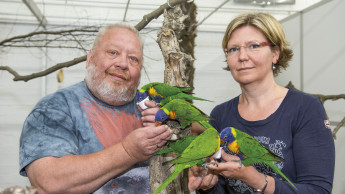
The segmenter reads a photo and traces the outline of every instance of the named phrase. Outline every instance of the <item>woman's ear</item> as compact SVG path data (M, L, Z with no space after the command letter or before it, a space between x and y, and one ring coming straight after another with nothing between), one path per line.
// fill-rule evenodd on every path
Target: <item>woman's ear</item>
M272 49L273 57L272 61L274 65L275 64L278 62L280 54L280 47L276 46Z

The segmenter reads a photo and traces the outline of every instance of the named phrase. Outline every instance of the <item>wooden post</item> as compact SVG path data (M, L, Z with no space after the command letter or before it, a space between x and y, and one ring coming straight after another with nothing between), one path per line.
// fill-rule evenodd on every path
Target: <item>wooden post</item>
M164 20L160 33L159 31L157 41L162 51L165 63L164 79L164 83L174 86L193 87L194 70L193 63L195 31L196 25L191 26L192 24L191 19L195 19L196 8L194 3L182 3L174 7L174 9L164 10ZM152 157L150 161L150 176L151 194L169 175L174 167L167 165L162 165L163 162L171 160L174 156L170 154L166 154ZM185 193L190 193L188 189L188 170L185 170L169 185L160 194ZM179 138L190 135L190 129L179 130L174 121L167 124ZM189 15L192 9L192 17Z

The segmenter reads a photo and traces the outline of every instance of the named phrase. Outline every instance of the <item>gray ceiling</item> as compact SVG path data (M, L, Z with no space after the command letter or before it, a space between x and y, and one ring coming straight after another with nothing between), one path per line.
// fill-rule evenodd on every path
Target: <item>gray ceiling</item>
M142 16L147 14L156 9L161 5L167 3L167 0L0 0L0 23L11 23L38 24L41 22L50 25L72 25L70 26L101 25L122 21L127 21L135 25L142 19ZM270 13L280 20L304 10L328 0L269 0L257 0L255 5L252 0L193 0L197 7L197 19L201 24L198 29L204 31L223 31L230 20L237 14L250 11L261 11ZM162 16L152 22L147 26L155 28L161 26ZM279 3L286 1L285 5ZM291 2L295 4L286 4ZM40 22L38 18L42 19Z

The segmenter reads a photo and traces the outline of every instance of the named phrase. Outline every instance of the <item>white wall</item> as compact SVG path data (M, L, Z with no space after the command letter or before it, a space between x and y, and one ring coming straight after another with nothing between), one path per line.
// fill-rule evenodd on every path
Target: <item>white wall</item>
M340 62L345 61L345 28L344 24L345 3L341 0L334 0L329 3L303 13L303 28L300 27L300 16L293 17L283 22L288 40L291 41L295 56L289 68L276 78L277 82L285 86L291 79L297 88L303 88L306 93L337 94L345 93L345 76L343 76L345 68ZM0 188L16 185L24 186L29 185L27 179L19 176L18 153L19 137L22 125L27 115L41 97L42 89L41 78L25 82L12 82L12 75L0 70ZM240 94L239 87L232 78L229 72L222 70L225 65L221 44L223 34L218 32L199 32L196 40L195 57L195 96L206 98L214 102L208 102L194 101L195 105L208 114L214 106ZM44 54L37 49L12 49L6 53L0 50L0 65L8 65L25 75L41 69ZM160 50L156 42L156 31L143 34L145 40L144 65L146 74L143 70L141 84L156 81L163 81L164 64ZM345 159L344 151L345 147L345 131L344 126L339 132L336 142L336 169L333 193L338 194L345 193L345 185L344 168L341 164ZM85 72L84 68L85 62L78 65L64 70L65 80L59 85L56 80L56 73L47 76L47 93L52 93L60 87L65 87L82 80ZM66 49L62 50L55 50L49 49L47 60L48 66L63 62L85 54L80 52L72 52ZM0 24L0 40L19 34L24 34L32 31L36 26L24 25ZM343 100L332 102L326 102L325 106L330 119L333 123L338 122L345 116L345 104ZM303 64L303 76L301 76L301 64ZM299 48L303 44L303 49Z
M287 71L277 78L277 82L285 86L291 79L297 88L302 89L307 93L331 95L336 94L345 94L345 75L344 77L345 68L344 64L345 58L345 28L344 24L345 18L345 1L339 0L334 0L312 10L308 10L297 16L283 22L287 37L292 43L292 47L294 51L294 59ZM334 180L333 193L338 194L345 193L345 170L344 166L345 156L345 127L342 127L337 134L337 139L335 140L336 156L335 176ZM324 105L333 129L341 119L345 117L345 101L342 99L335 101L327 101ZM301 63L303 67L302 76L301 75Z

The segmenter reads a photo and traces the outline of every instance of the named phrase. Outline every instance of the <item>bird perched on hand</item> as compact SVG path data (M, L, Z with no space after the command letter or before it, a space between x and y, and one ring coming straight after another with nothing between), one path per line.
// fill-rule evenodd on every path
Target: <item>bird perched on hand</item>
M160 192L178 176L184 169L189 168L196 165L200 166L203 165L207 158L211 156L219 150L220 146L220 138L218 134L217 130L212 127L210 127L204 131L204 132L197 136L190 137L188 136L184 138L191 138L183 142L187 143L185 144L181 145L180 149L173 149L178 155L178 157L170 161L163 163L164 164L171 164L176 165L174 169L170 175L164 181L153 193L156 194ZM177 153L181 151L181 153Z
M162 106L167 103L174 99L196 100L199 100L210 101L205 99L195 97L187 93L187 91L193 89L189 87L181 87L171 86L167 84L158 82L152 82L141 87L137 94L137 102L139 102L150 96L152 100L158 103Z
M155 121L157 126L160 125L168 119L177 120L182 128L180 129L184 129L190 125L195 122L199 123L205 121L212 120L212 118L208 116L196 107L190 103L184 100L179 99L175 99L166 104L156 113L155 117ZM206 130L209 127L205 127Z
M247 166L252 165L256 163L263 163L267 165L271 168L276 172L288 182L296 189L295 185L285 176L273 162L274 161L284 161L284 159L280 157L262 145L254 138L248 134L237 129L232 127L227 127L222 130L220 136L223 148L227 153L227 150L231 152L230 154L237 155L240 159L240 168L242 165Z

